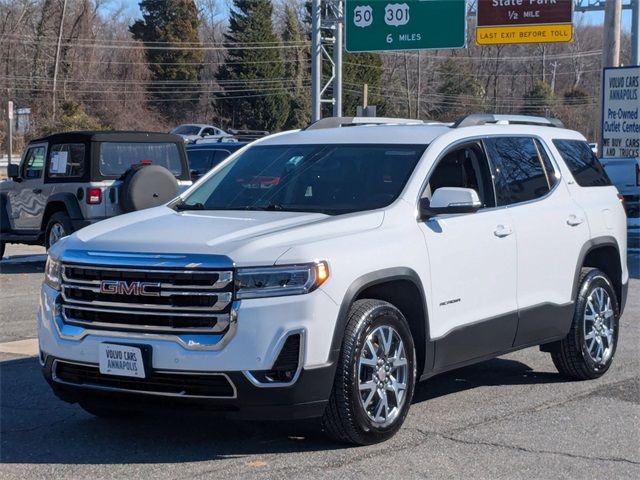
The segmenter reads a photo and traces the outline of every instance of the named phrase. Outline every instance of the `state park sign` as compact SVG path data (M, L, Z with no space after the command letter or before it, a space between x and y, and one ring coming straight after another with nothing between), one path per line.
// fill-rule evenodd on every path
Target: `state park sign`
M518 44L537 43L570 42L573 37L573 0L478 0L477 9L477 17L476 40L477 44L482 45Z
M370 0L345 0L344 20L345 24L345 47L348 52L355 52L407 50L464 48L466 44L466 0L406 0L402 1Z

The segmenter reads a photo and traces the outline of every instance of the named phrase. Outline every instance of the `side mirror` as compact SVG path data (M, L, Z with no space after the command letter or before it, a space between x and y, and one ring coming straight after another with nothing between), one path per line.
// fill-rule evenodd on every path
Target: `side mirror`
M18 181L19 181L19 165L17 164L13 164L13 163L7 166L7 176L12 179Z
M438 215L449 214L453 214L474 213L482 206L477 193L474 189L454 187L443 187L436 190L433 194L431 200L424 198L420 200L420 218L424 220Z

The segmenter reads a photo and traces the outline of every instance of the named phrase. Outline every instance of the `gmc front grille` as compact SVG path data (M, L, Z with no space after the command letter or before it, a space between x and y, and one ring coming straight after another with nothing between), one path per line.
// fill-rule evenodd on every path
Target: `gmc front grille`
M218 270L208 269L171 269L132 267L107 267L100 265L82 265L62 263L61 312L65 324L98 330L145 332L150 333L171 333L224 334L230 325L233 294L233 271L229 269ZM139 285L146 285L143 290Z

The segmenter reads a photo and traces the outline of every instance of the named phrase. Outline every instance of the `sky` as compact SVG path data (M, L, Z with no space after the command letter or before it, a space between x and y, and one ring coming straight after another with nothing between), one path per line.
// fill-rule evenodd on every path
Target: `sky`
M122 8L126 15L131 17L132 19L141 17L138 0L107 0L102 10L106 13L110 11L112 12ZM574 19L577 24L582 20L584 24L598 25L603 23L604 19L604 12L590 12L586 13L574 13ZM631 10L622 10L622 29L630 32L631 28ZM223 6L228 0L220 0L220 2Z

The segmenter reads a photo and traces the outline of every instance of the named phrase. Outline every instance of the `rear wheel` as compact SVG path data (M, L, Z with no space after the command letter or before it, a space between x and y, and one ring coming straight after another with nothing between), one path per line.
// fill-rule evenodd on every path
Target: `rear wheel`
M598 378L604 374L610 367L616 350L619 331L619 308L616 295L610 280L603 272L597 269L584 269L581 274L578 293L572 327L568 335L560 343L558 350L552 353L553 362L561 374L570 378L582 380Z
M339 441L363 445L381 442L391 437L398 431L407 415L414 391L415 375L415 361L414 344L407 321L399 310L389 303L377 300L360 300L355 302L350 311L332 393L322 420L323 429L331 437Z
M48 250L53 245L62 238L72 233L73 233L73 226L70 218L66 212L55 212L50 218L47 224L45 235L45 245Z

